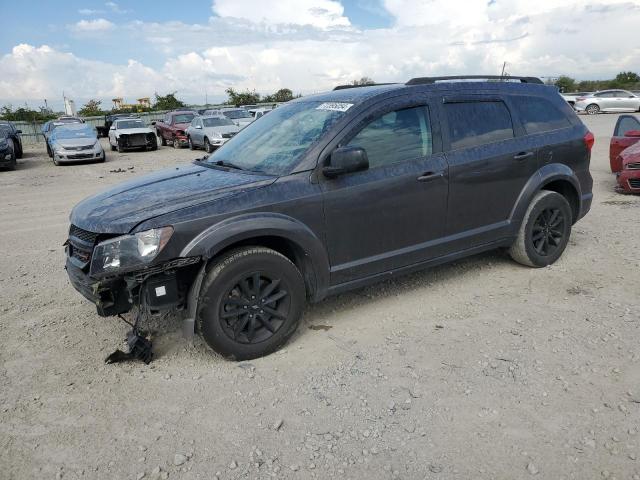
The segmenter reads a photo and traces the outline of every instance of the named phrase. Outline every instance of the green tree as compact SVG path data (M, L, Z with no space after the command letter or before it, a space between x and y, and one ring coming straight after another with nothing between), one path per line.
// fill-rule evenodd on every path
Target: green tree
M0 110L0 118L10 121L44 122L56 118L57 115L43 107L38 110L34 110L26 107L22 107L15 110L11 105L4 105Z
M553 83L558 87L560 91L564 93L569 92L575 92L577 87L576 81L572 78L567 76L561 76Z
M617 74L615 78L615 82L621 85L626 85L638 83L640 82L640 76L634 72L628 71L626 72L621 72Z
M351 81L351 84L357 86L374 85L375 81L369 77L365 76L364 76L360 78L361 79Z
M293 93L290 89L286 88L282 88L273 94L267 96L263 98L263 102L286 102L292 100L294 97Z
M105 112L101 109L101 101L95 99L91 99L85 104L83 106L78 112L79 115L85 117L104 115Z
M231 104L237 106L247 105L259 103L261 99L260 94L254 91L249 91L248 89L244 92L239 92L230 87L225 90L228 96L227 104Z
M156 91L155 96L155 101L153 105L153 110L171 110L185 107L187 105L180 100L176 98L176 93L175 91L163 96L159 95Z

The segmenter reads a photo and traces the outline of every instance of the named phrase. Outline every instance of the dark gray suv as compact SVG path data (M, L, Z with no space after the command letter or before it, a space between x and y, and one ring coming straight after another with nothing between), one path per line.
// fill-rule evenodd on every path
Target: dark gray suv
M182 166L140 177L82 201L73 209L67 248L67 268L72 284L106 316L137 311L136 327L146 315L171 308L183 313L185 325L195 327L213 349L230 359L249 359L273 352L285 343L298 326L305 300L316 302L329 295L494 248L506 247L517 262L534 267L548 266L559 258L568 243L572 225L588 212L592 199L589 163L594 138L554 88L530 77L501 78L415 78L406 83L337 89L289 102L245 128L213 154Z

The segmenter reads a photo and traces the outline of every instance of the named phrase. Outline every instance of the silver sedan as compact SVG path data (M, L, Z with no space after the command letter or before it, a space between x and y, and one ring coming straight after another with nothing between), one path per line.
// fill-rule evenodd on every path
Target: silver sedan
M579 112L584 110L587 114L594 115L603 112L611 112L640 111L640 97L626 90L603 90L585 96L577 97L574 106L575 110Z

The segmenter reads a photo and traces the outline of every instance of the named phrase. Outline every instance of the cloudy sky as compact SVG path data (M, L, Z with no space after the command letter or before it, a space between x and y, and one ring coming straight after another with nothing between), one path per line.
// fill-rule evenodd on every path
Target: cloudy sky
M62 107L62 92L80 104L91 98L99 98L108 106L112 97L134 98L177 91L179 98L194 103L223 100L227 86L270 93L284 86L302 94L325 90L366 75L380 82L405 81L414 76L453 74L498 74L506 60L508 73L546 77L566 74L581 79L608 78L623 70L640 71L640 0L280 0L98 1L87 0L43 1L25 0L3 11L3 25L0 35L0 104L40 106L45 98L54 109Z

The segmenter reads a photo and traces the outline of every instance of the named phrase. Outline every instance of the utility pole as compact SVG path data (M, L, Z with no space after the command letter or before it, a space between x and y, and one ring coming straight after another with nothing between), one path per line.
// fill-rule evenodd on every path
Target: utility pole
M501 74L501 78L503 79L505 75L505 70L507 61L506 63L506 60L503 64Z

